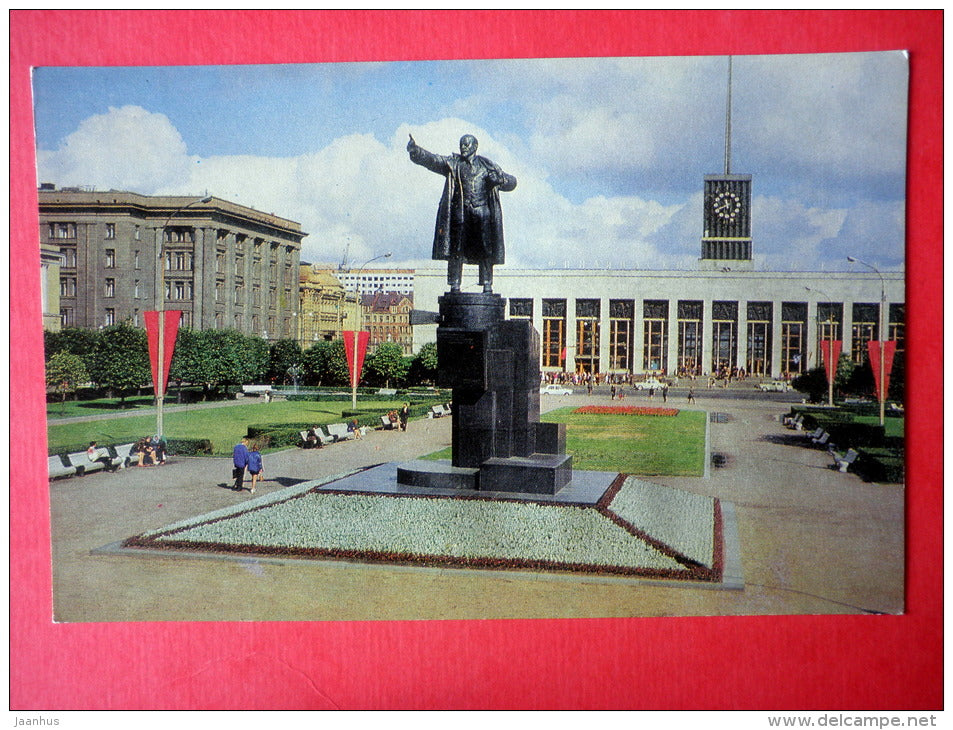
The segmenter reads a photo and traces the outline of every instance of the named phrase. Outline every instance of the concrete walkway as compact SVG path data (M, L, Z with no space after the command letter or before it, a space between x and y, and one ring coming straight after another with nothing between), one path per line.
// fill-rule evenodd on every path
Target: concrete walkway
M138 533L248 499L253 495L229 491L230 459L177 458L166 465L52 481L51 492L54 608L56 621L429 619L901 612L903 607L903 486L866 484L857 477L827 469L830 458L824 451L803 446L804 438L778 424L785 405L746 399L709 399L698 392L696 407L728 414L728 423L711 423L711 449L725 457L723 467L712 468L710 478L653 478L659 483L721 498L736 505L745 590L537 574L413 568L334 562L92 554L96 549ZM450 446L450 419L412 421L408 433L373 431L364 439L313 450L293 449L265 456L265 494L302 481L339 474L358 467L413 458ZM543 408L610 402L606 396L543 397ZM685 399L669 397L669 406L686 407Z

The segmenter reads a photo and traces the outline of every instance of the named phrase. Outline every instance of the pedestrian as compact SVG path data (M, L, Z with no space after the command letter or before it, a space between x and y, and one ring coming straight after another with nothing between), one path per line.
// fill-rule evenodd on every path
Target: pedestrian
M688 398L688 402L691 403L695 403L694 391L693 387L689 389Z
M613 384L610 389L610 400L615 400L617 390L615 385Z
M663 403L667 403L667 399L668 385L666 384L667 385L663 385L661 390L662 394Z
M255 494L257 482L263 477L263 463L257 442L252 444L252 448L248 454L247 464L249 473L251 476L251 485L250 492Z
M243 436L238 444L236 444L233 450L233 473L234 483L232 487L233 491L242 491L243 487L245 470L248 464L248 454L249 456L248 444L249 440L247 436Z
M111 465L109 457L98 449L96 441L91 441L86 453L87 457L90 462L101 462L107 467Z
M409 418L409 402L405 402L405 403L399 412L400 430L402 431L406 431Z

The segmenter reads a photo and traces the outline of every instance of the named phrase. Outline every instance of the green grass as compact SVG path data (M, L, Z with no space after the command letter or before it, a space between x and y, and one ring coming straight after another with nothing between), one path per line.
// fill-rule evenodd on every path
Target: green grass
M246 432L248 425L295 423L308 423L320 425L342 421L342 410L350 410L350 402L275 401L271 403L240 404L210 408L191 408L187 410L164 413L164 429L166 438L187 438L208 439L212 442L214 455L229 455L232 447ZM51 453L60 448L96 440L102 443L127 443L156 432L156 416L152 413L138 416L117 416L107 419L48 425L48 438ZM401 405L400 400L374 401L361 400L358 405L361 409L378 410L384 413Z
M704 475L706 413L699 411L681 411L673 417L626 415L609 415L575 414L571 406L544 413L542 420L548 422L566 423L567 427L567 453L573 454L573 468L581 470L611 471L641 475L700 476ZM423 457L429 459L451 459L451 449L445 449Z
M78 401L74 400L68 400L64 402L47 402L47 417L52 419L59 418L85 417L109 413L115 413L116 415L133 413L137 410L153 407L156 403L152 395L147 396L133 396L127 397L122 405L119 398L108 398ZM167 395L167 405L174 405L175 395L170 401Z
M905 419L896 417L888 417L884 419L885 435L889 437L903 438L904 434L904 425ZM879 415L877 416L854 416L854 422L872 425L879 425Z

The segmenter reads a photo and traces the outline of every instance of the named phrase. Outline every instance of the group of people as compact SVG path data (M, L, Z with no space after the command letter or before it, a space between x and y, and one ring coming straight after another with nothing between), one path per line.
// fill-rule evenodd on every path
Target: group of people
M251 476L251 483L250 492L255 493L257 484L263 477L263 462L257 442L253 442L246 436L233 448L233 475L234 482L232 487L233 491L242 491L244 487L244 481L246 468Z
M166 443L158 434L151 437L143 437L133 444L129 456L136 461L136 466L140 467L165 464L166 460Z
M402 431L407 431L407 427L409 419L409 403L405 403L399 410L393 410L388 413L388 419L390 422L392 428Z

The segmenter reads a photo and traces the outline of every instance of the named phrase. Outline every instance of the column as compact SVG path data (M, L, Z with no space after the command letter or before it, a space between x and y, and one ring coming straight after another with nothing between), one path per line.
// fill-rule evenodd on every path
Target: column
M632 369L633 373L640 373L644 371L644 300L640 298L634 299L633 312L634 319L632 333Z
M608 298L600 298L599 337L599 344L597 372L607 372L609 368L610 342L611 333L610 314L610 302Z
M813 361L816 367L822 365L818 344L817 307L817 302L809 300L807 303L807 347L806 352L807 362L804 371L811 369L809 364Z
M738 309L737 314L737 348L735 360L735 366L739 369L746 368L747 362L747 346L748 328L747 305L747 300L739 300L737 305Z
M667 320L668 336L667 350L668 358L668 373L673 374L677 372L678 364L678 342L679 338L678 323L678 299L670 299L668 303L668 316Z
M566 314L565 318L566 338L566 345L567 355L565 363L565 369L569 372L575 372L576 368L575 358L576 356L576 300L567 298L566 303Z
M779 378L782 369L781 360L781 338L782 302L775 299L772 303L772 327L770 349L771 347L771 376L775 378Z
M852 350L852 336L853 310L854 300L844 300L843 305L842 342L842 352L850 358Z
M713 308L711 299L706 298L703 302L702 345L702 366L703 374L712 374L713 336L713 327L712 316Z

